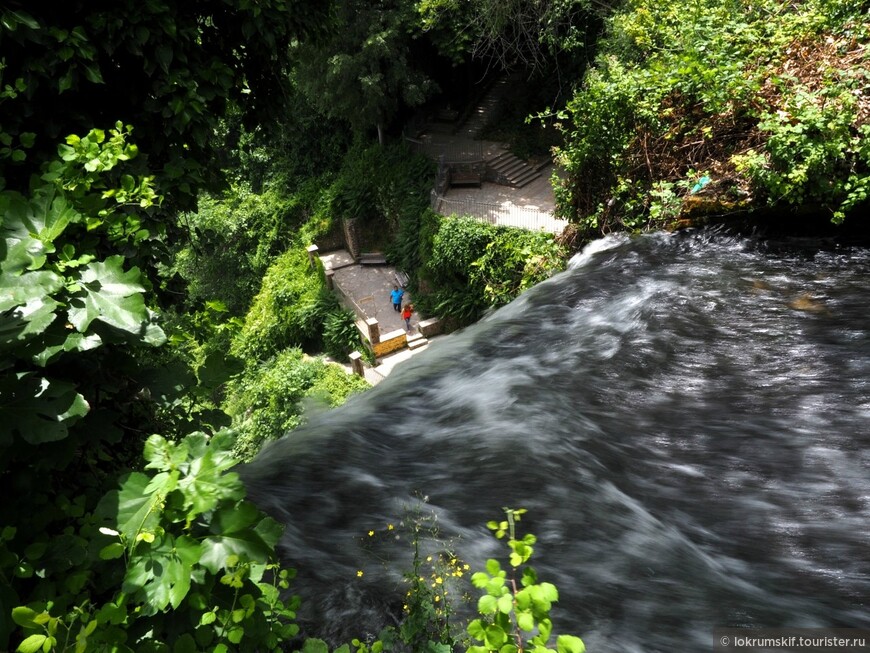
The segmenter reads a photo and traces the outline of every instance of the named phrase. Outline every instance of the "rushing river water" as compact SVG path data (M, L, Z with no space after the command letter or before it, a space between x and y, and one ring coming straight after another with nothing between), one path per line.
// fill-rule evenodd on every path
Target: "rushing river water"
M337 410L312 417L307 425L265 449L242 473L253 500L288 525L283 552L300 569L297 588L308 605L303 613L327 638L375 633L401 609L410 545L385 529L425 496L423 510L435 514L445 538L456 537L457 554L477 568L504 548L484 527L507 506L528 508L520 527L540 538L533 561L541 579L556 583L561 599L553 613L556 632L578 634L595 653L711 651L714 626L803 626L870 627L870 251L858 248L774 247L767 243L700 232L692 234L603 239L573 259L570 268L469 329L431 343L429 350L398 367L386 381Z

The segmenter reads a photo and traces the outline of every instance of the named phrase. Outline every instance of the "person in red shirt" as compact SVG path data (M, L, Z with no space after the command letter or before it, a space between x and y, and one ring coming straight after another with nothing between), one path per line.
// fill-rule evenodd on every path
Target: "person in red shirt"
M405 321L407 332L410 333L411 329L410 322L413 311L413 304L407 304L402 311L402 317Z

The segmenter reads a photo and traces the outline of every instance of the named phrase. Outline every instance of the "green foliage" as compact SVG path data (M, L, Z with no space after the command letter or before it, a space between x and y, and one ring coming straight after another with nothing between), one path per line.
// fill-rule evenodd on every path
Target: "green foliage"
M411 289L417 289L420 274L431 256L434 237L440 227L441 217L427 206L423 211L406 214L401 217L394 241L388 251L389 259L401 270L409 274Z
M244 324L238 338L234 342L231 353L243 359L256 360L268 358L271 354L293 346L300 346L310 351L319 349L322 337L322 326L326 317L335 307L335 299L325 286L321 270L312 270L307 253L303 248L295 247L280 256L268 269L263 279L261 288L245 318Z
M494 558L487 561L486 570L472 574L472 584L486 593L478 600L478 611L481 617L470 622L467 628L468 634L478 643L467 648L467 653L521 653L526 650L535 653L585 653L585 646L579 637L560 634L556 639L556 649L550 648L553 624L549 614L553 603L558 602L558 590L552 583L540 582L534 569L526 564L532 556L536 539L531 533L517 539L516 526L525 510L505 508L506 520L489 522L488 526L499 540L507 536L511 575Z
M276 439L303 422L303 399L310 397L330 407L343 403L348 397L369 387L366 381L357 376L346 373L342 368L319 359L306 357L299 349L288 349L258 366L250 366L230 384L225 409L233 418L233 427L237 432L235 452L240 459L247 460L253 457L267 441Z
M198 432L175 444L155 434L147 440L144 451L146 473L134 472L120 479L120 488L104 496L97 511L98 519L92 518L82 534L87 541L87 561L76 589L65 586L76 595L72 601L57 602L52 596L17 607L11 613L22 634L18 652L134 650L211 650L230 651L281 650L280 643L296 635L298 628L293 622L298 599L281 599L293 573L278 567L273 554L282 528L244 500L244 490L236 474L229 471L237 462L231 455L232 437L225 432L210 438ZM88 593L84 584L109 578L114 585L105 599ZM54 577L42 566L41 583L48 586Z
M533 71L548 68L559 55L583 49L586 44L585 36L589 23L594 23L597 12L606 11L610 3L584 0L566 0L559 2L530 4L521 0L424 0L417 3L426 31L441 28L454 37L444 45L440 39L435 42L444 50L457 58L466 49L473 58L492 61L503 69L520 68Z
M243 370L243 362L229 353L232 342L242 328L242 319L228 315L227 307L218 301L209 301L202 310L187 313L172 311L164 312L165 327L169 335L169 346L141 363L148 371L150 394L159 400L155 429L168 433L185 433L207 427L217 429L229 425L229 418L221 409L226 385L230 378Z
M471 567L458 558L453 551L453 542L444 540L435 513L424 513L422 507L429 499L419 496L419 502L411 508L407 508L397 523L374 526L359 538L361 546L375 565L381 565L388 559L396 541L406 541L412 550L411 566L403 575L407 589L403 602L401 619L397 626L390 626L380 633L379 640L385 650L406 650L433 653L452 653L460 644L462 623L456 616L456 601L469 601L470 597L462 592L463 578ZM365 562L357 573L358 578L365 575L369 562Z
M435 554L425 555L419 550L424 539L438 541L440 536L436 518L417 511L406 516L401 523L405 526L413 551L412 567L405 575L405 581L409 587L403 607L405 615L397 631L398 639L415 651L429 651L433 653L450 653L458 644L457 622L451 620L458 591L450 582L462 577L469 568L447 548Z
M796 205L812 202L820 202L834 207L833 220L843 222L846 212L867 199L870 188L870 151L866 143L870 128L865 124L853 130L857 112L855 96L849 88L828 87L817 93L810 93L800 89L788 99L785 108L760 116L759 129L767 134L764 152L751 151L733 158L738 170L745 171L755 184L769 195L771 203L783 201Z
M0 438L0 449L12 448L19 438L32 445L67 438L68 428L88 412L89 404L73 383L51 373L65 363L109 343L160 345L166 338L154 321L154 314L145 305L145 289L139 268L127 266L122 255L102 257L103 243L124 244L131 235L128 226L137 225L135 238L144 239L138 216L123 209L128 203L147 208L155 197L148 180L120 176L121 189L108 186L104 176L119 162L135 156L135 149L126 143L126 130L119 124L107 142L104 133L96 129L82 139L71 135L59 151L61 159L50 164L28 197L11 190L0 191L0 212L4 242L0 264L2 293L0 327L0 384L4 389L0 412L11 426Z
M486 524L498 539L507 538L510 572L498 560L488 559L485 570L472 573L470 580L472 586L484 592L477 602L478 617L465 624L455 618L456 601L473 601L463 589L470 566L455 556L449 543L441 539L436 515L423 515L418 508L403 516L398 527L391 523L383 527L369 530L361 539L362 544L380 564L383 560L379 542L406 538L413 551L412 566L404 576L408 586L403 607L403 617L398 626L387 629L379 636L385 650L404 650L449 653L458 649L473 653L584 653L585 645L579 637L561 634L555 638L555 648L551 648L554 627L549 613L559 597L556 586L548 582L540 582L535 571L528 563L533 555L536 538L530 533L518 538L516 526L526 511L504 508L505 519ZM471 638L463 638L460 628ZM358 570L357 575L362 576L366 571Z
M363 352L365 348L360 332L356 325L356 315L348 309L336 308L327 315L325 322L323 335L325 352L341 362L348 362L350 352L357 351Z
M543 281L562 269L564 262L564 249L556 243L551 234L530 232L512 229L503 229L496 232L492 240L487 243L484 253L472 263L469 277L472 284L483 286L484 296L490 306L500 306L508 303L521 293L534 285Z
M327 116L348 121L356 132L377 127L380 134L401 107L420 106L434 90L434 84L411 57L411 35L417 22L417 16L413 4L391 1L376 6L357 0L349 0L338 5L329 38L319 43L300 43L292 50L298 64L295 73L296 82L313 106Z
M863 45L868 39L865 11L859 4L816 0L793 6L766 0L749 6L735 1L708 6L680 0L670 3L637 2L624 5L608 18L597 61L561 117L565 143L558 156L568 175L556 183L558 213L576 222L590 237L614 229L660 228L674 218L682 208L692 170L709 170L714 182L705 195L722 197L724 210L733 210L735 197L773 204L820 204L829 207L836 222L866 198L868 166L861 115L866 111L866 98L854 90L867 82Z
M300 0L266 0L253 5L247 1L205 2L192 7L170 0L156 0L144 4L133 0L117 2L110 12L84 1L61 4L12 2L0 9L0 37L5 55L1 72L6 86L3 129L10 134L10 158L23 185L44 160L53 157L53 143L65 134L85 132L105 116L122 116L136 127L142 144L147 144L148 163L159 176L158 188L178 202L192 202L200 186L218 184L220 168L212 165L221 142L213 137L229 103L237 105L248 118L281 112L279 88L285 85L288 40L322 31L330 4ZM26 151L23 146L33 139L35 146Z
M192 308L208 301L221 301L232 315L243 315L249 307L269 266L296 241L295 232L305 220L309 198L302 193L290 194L271 184L256 194L243 184L231 188L220 198L201 196L197 213L183 214L182 221L190 237L179 250L167 275L178 274L187 282L187 302Z
M413 154L401 145L382 147L362 144L359 140L347 154L337 177L331 188L332 196L331 209L336 216L343 218L358 218L363 224L363 239L373 241L379 234L382 238L394 234L403 220L412 220L427 208L434 164L425 157ZM364 242L363 246L369 248L382 248L384 243Z
M420 275L431 292L417 297L418 307L421 311L452 318L465 325L478 319L486 308L506 304L525 290L562 269L564 252L551 235L490 225L471 218L448 218L442 220L432 240L431 252Z

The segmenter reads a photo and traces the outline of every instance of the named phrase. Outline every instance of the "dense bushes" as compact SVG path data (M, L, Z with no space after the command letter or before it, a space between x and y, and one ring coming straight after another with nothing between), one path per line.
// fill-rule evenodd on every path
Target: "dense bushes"
M200 309L206 301L220 301L233 316L244 315L258 291L265 272L277 257L291 247L304 247L334 229L329 208L329 179L324 176L304 181L294 192L276 183L267 184L259 193L253 192L246 183L238 183L218 197L202 195L197 212L183 214L180 218L188 239L176 247L172 267L167 270L165 276L177 275L184 281L186 293L185 305L188 310Z
M468 324L480 318L486 309L508 303L526 289L562 269L565 253L551 234L495 226L470 218L442 218L431 237L431 245L425 246L426 257L417 273L417 292L415 298L420 311L452 319L458 325ZM424 220L424 226L432 226Z
M315 358L308 358L298 348L290 348L257 366L249 366L245 373L232 382L229 389L226 409L233 418L233 426L237 433L234 451L240 459L247 460L253 457L266 441L275 439L302 423L302 400L306 397L314 398L324 406L331 407L341 404L352 394L367 389L368 383L359 377L347 374L343 369Z
M307 252L300 248L292 248L276 259L263 278L261 288L245 318L243 325L230 351L234 356L253 362L264 359L289 347L299 347L308 352L322 351L328 342L328 352L344 360L351 350L362 347L358 332L349 328L351 320L333 293L326 288L322 267L312 270Z
M413 220L428 206L429 192L434 174L434 164L425 157L411 153L402 143L385 147L359 141L349 151L337 176L330 189L332 213L338 218L359 219L363 250L388 248L392 236L403 220Z
M678 215L683 198L703 190L703 196L717 198L720 213L766 203L774 205L820 204L827 207L835 220L866 197L870 175L866 117L870 107L867 89L866 43L869 37L864 3L821 0L787 5L771 0L751 4L728 2L708 6L679 0L670 3L632 2L610 16L596 64L568 106L564 122L565 144L559 156L569 175L557 190L558 210L592 235L615 229L663 225Z
M319 346L321 336L320 327L325 316L334 305L333 301L320 277L322 271L312 269L306 251L299 248L293 248L281 255L270 267L263 278L261 287L246 316L244 325L232 351L236 355L244 359L258 360L291 346L301 346L308 350Z
M279 589L287 587L287 575L274 565L273 550L280 529L242 500L244 493L237 478L225 472L233 465L230 436L184 435L228 421L219 409L222 394L213 391L238 370L226 353L240 327L220 301L207 301L202 311L178 314L164 323L168 344L164 334L150 305L156 299L141 270L117 253L153 237L141 213L156 200L149 178L133 178L121 166L137 152L126 140L130 129L121 126L70 137L28 196L6 189L0 193L6 247L0 254L4 300L0 415L8 422L0 440L0 480L16 499L0 508L0 649L19 646L18 651L87 650L221 650L245 642L240 648L266 650L294 634L292 605L279 599ZM335 404L364 384L336 366L306 362L306 392ZM142 445L154 430L164 430L168 437L150 436L145 447L145 468L157 471L152 477L136 471L117 480L123 470L141 468ZM296 287L316 298L322 291L322 278L313 273ZM346 320L332 299L327 313L337 316L333 346L339 347ZM299 405L270 407L287 421ZM156 264L144 245L137 253L144 263ZM282 433L279 425L268 437Z

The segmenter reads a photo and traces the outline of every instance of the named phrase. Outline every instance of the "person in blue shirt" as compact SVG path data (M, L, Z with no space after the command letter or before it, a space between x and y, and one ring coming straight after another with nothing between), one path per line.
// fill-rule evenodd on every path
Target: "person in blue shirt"
M404 290L400 289L398 286L394 286L394 288L391 292L391 300L395 311L400 313L402 306L402 299L404 294Z

